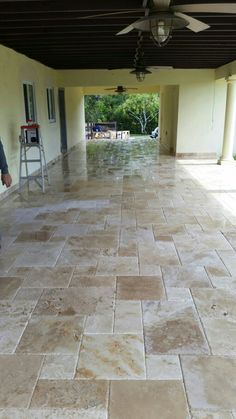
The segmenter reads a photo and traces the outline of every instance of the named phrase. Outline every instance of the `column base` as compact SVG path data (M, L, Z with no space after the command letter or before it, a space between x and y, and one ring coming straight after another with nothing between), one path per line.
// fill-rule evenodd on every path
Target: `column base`
M218 164L220 165L231 166L236 166L236 161L233 159L226 159L221 158L218 160Z

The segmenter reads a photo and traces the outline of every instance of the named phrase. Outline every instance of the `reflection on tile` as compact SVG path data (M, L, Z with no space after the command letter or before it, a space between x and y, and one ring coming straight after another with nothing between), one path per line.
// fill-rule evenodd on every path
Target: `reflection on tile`
M202 318L203 324L205 329L208 341L212 351L213 355L227 355L231 356L236 355L236 319L231 319L226 316L222 319L216 318Z
M76 365L77 357L72 355L46 355L43 364L40 375L40 379L73 379L74 374Z
M6 317L0 317L0 353L13 353L23 332L27 322L27 319L24 317L12 317L8 316Z
M21 285L23 281L23 279L15 277L0 277L0 300L11 300L15 295L18 289Z
M108 381L91 381L55 380L39 380L36 386L31 403L31 408L56 408L77 409L78 418L81 414L88 415L89 418L101 419L105 419L108 394Z
M72 409L57 408L55 409L50 408L48 409L43 408L41 409L19 409L9 408L7 409L0 409L0 419L44 419L107 419L107 414L106 410L101 409L97 410L89 409L82 409L80 410L76 408Z
M189 419L190 417L182 383L179 381L112 381L111 385L110 406L110 419L155 419L159 418L168 419Z
M35 385L40 367L42 362L42 357L33 355L24 355L19 354L15 355L0 355L0 407L27 407L30 401L33 389Z
M178 288L170 287L166 287L167 299L170 301L192 301L192 297L189 289L185 288Z
M43 246L44 247L38 248L34 248L26 250L22 255L17 258L14 264L14 266L18 267L39 266L54 266L61 252L62 247L63 246L52 243L48 243Z
M233 419L230 413L229 412L219 411L216 412L208 410L203 411L205 410L198 411L194 410L193 412L192 410L192 419Z
M165 293L162 281L160 277L156 276L117 276L117 298L123 300L159 300L165 298Z
M235 290L236 292L236 279L235 275L234 277L227 276L225 277L211 277L211 280L213 287L217 288L230 289Z
M179 360L179 356L169 355L146 355L147 378L155 380L182 380L182 374Z
M92 248L87 249L83 248L79 249L75 248L72 248L68 249L63 249L63 250L60 256L57 261L57 266L78 265L83 265L96 266L97 264L98 259L101 252L100 249Z
M193 287L202 288L211 287L211 285L205 270L203 266L190 266L192 267L184 266L163 266L162 269L164 282L167 287L172 287L189 288Z
M133 335L129 334L121 335L107 335L85 335L82 342L76 376L79 379L83 378L92 379L120 379L131 378L129 379L145 378L144 346L142 335Z
M236 400L235 396L236 392L236 383L235 379L236 375L236 359L227 357L228 358L213 356L215 357L192 356L186 357L181 357L183 371L187 393L191 408L196 409L231 410L236 409Z
M171 302L163 302L159 303L155 302L143 302L144 314L144 328L146 352L148 354L156 355L167 354L189 354L208 353L209 349L196 314L191 303L187 302L176 302L175 303Z
M17 348L17 352L25 353L66 354L73 354L77 353L79 346L83 327L84 319L76 316L71 317L70 316L57 318L53 317L33 317L29 322L25 330Z

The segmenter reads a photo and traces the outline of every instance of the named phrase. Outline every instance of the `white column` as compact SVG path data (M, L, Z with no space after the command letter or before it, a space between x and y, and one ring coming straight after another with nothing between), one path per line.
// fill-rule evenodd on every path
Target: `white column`
M236 79L232 79L228 78L227 81L227 91L226 106L225 121L224 132L223 147L222 154L219 164L230 164L235 163L233 156L234 140L235 136L236 118Z

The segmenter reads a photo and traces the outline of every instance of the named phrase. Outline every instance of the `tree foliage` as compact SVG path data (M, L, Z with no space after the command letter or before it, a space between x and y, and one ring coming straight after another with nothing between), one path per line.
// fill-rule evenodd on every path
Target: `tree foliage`
M150 132L158 125L159 101L158 96L154 94L134 94L130 95L85 96L85 116L86 122L98 122L117 121L117 130L125 130L129 129L134 134Z

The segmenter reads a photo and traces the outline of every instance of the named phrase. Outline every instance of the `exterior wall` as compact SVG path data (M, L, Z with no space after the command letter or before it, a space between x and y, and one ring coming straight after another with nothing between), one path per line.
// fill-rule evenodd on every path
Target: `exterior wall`
M76 88L66 88L65 91L66 110L67 128L67 133L68 149L79 143L85 142L85 124L84 103L84 99L83 90L78 87Z
M166 150L172 154L175 154L176 148L177 132L178 110L178 102L179 90L178 86L164 86L161 90L161 103L160 126L160 137L161 143L166 149Z
M60 130L58 106L58 95L57 91L59 75L57 71L53 70L10 49L0 45L0 135L2 138L10 172L13 179L13 186L18 183L19 163L19 142L20 126L26 122L25 115L23 92L23 82L30 82L34 83L36 103L37 120L41 127L41 131L44 145L47 163L60 156ZM72 88L68 95L67 105L68 109L66 110L69 130L68 135L69 140L68 145L70 147L83 138L84 129L82 120L83 116L83 98L82 91L76 91ZM56 115L56 122L48 122L48 116L46 90L47 87L54 87ZM36 170L39 166L36 164L31 165L31 171ZM37 150L31 150L32 157L38 155ZM0 186L0 194L7 189L4 187Z
M177 147L176 151L177 155L181 157L193 154L200 157L215 157L220 155L222 147L224 122L226 86L223 84L212 82L181 85L179 92L179 112L178 119L177 142Z

